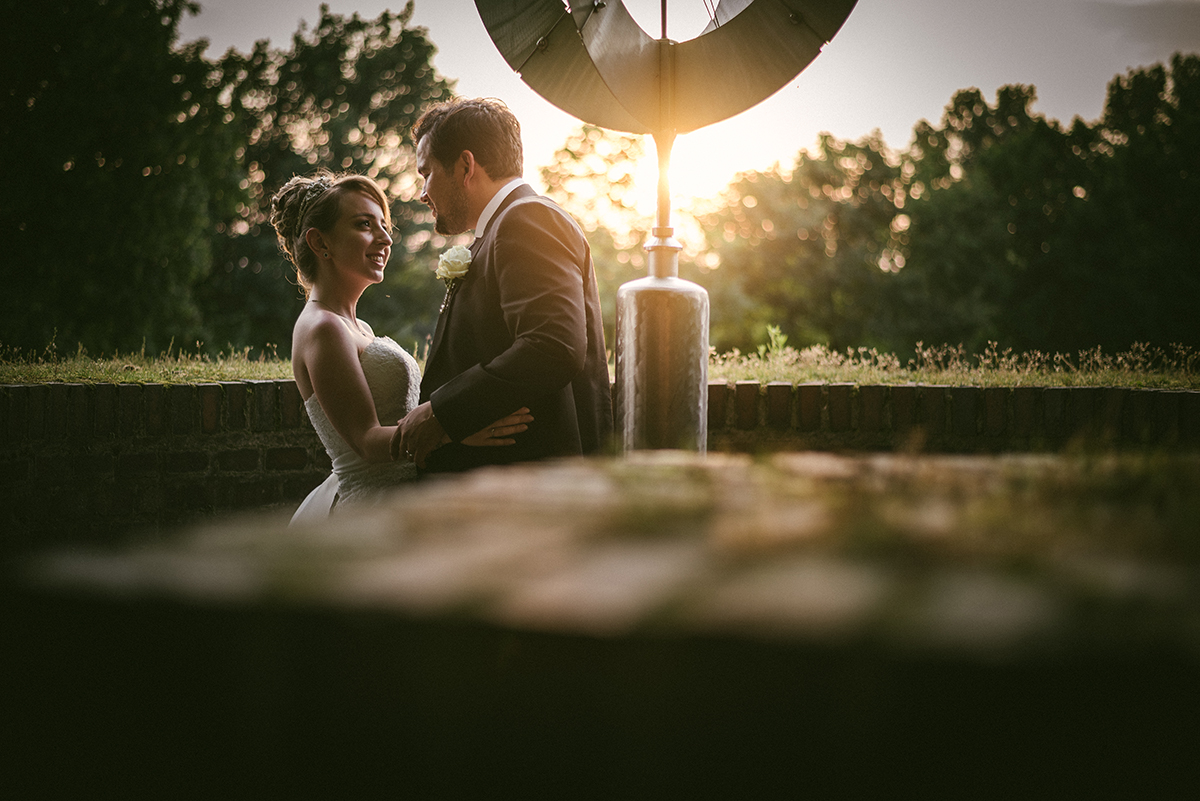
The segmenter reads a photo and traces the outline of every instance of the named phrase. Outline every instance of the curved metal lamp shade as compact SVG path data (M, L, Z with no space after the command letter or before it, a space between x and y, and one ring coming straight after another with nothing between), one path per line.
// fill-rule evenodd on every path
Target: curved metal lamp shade
M858 0L721 0L713 21L698 38L680 43L650 38L630 15L622 0L570 0L568 7L560 0L475 0L481 19L503 57L528 85L553 104L584 121L605 128L632 133L686 133L736 115L771 96L807 67L842 26Z

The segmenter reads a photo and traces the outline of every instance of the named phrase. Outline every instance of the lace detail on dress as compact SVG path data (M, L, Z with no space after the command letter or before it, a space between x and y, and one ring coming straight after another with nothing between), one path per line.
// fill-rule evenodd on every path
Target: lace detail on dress
M417 468L407 461L370 463L358 456L331 424L314 394L305 403L306 411L332 462L334 474L338 477L338 505L361 502L373 493L417 478ZM420 386L420 369L413 357L390 338L377 336L360 354L360 362L375 405L378 418L382 425L393 425L418 404Z
M360 354L360 362L374 401L379 421L383 425L391 425L403 417L418 404L421 378L420 370L414 358L389 337L376 337Z

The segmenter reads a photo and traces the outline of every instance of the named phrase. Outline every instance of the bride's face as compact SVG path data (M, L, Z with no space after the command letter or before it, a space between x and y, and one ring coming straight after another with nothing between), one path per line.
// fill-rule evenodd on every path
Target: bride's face
M368 195L357 191L346 191L340 198L340 214L337 222L331 231L326 232L326 239L333 264L338 271L364 278L370 283L379 283L383 278L384 269L389 258L392 241L382 209L376 200Z

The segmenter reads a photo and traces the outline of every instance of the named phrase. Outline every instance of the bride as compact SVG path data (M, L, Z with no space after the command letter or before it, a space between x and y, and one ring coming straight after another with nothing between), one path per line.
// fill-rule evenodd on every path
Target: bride
M369 325L356 317L356 305L366 287L381 282L392 246L390 209L380 186L366 176L320 174L314 178L295 176L271 200L271 222L305 292L306 302L293 329L292 362L294 377L308 414L332 462L333 474L307 497L292 518L293 523L326 518L335 505L363 503L378 491L417 478L417 467L407 461L392 461L390 443L397 426L379 422L401 420L418 402L421 374L415 359L390 338L376 336ZM516 443L510 436L525 431L532 417L522 408L463 441L471 446L504 446Z

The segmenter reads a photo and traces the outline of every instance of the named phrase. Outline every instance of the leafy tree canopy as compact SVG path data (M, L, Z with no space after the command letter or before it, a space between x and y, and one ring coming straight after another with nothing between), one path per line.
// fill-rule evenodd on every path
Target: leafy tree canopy
M432 331L442 289L431 273L436 250L444 246L418 196L409 131L426 104L447 96L453 86L431 68L434 49L423 29L409 27L413 4L371 20L334 15L323 5L317 25L298 31L285 50L260 41L250 52L205 59L203 42L179 45L178 20L197 8L184 0L51 0L11 7L0 31L0 146L11 158L0 178L0 218L7 291L0 301L0 344L37 350L52 340L101 352L208 342L209 349L277 344L285 354L301 298L266 220L269 196L293 174L349 170L375 176L395 200L396 245L384 284L367 292L359 310L380 332L417 345ZM1134 342L1200 344L1200 272L1193 265L1200 240L1200 56L1178 54L1169 62L1114 78L1101 120L1063 125L1034 112L1034 87L1006 86L989 102L975 88L955 94L938 123L918 122L908 148L893 151L876 134L851 143L826 136L790 168L740 174L718 201L695 213L705 237L681 268L711 292L714 347L753 350L771 325L794 344L904 351L917 342L958 342L978 353L992 340L1022 350L1128 349ZM639 274L646 226L629 204L635 162L644 155L642 140L583 125L541 173L547 188L588 228L610 325L616 287Z
M1090 125L1076 119L1068 129L1033 112L1034 88L1008 85L989 104L976 89L956 93L939 124L918 123L908 150L892 151L875 135L853 144L824 136L813 154L802 150L791 172L748 173L735 180L716 207L701 215L708 256L697 263L720 265L717 270L694 270L691 277L708 287L713 299L713 343L719 350L762 342L767 324L776 324L798 344L829 344L837 348L872 346L903 353L917 342L960 342L979 352L992 340L1020 349L1067 351L1097 347L1119 352L1136 342L1200 344L1200 273L1194 262L1200 237L1200 57L1176 55L1170 65L1132 71L1110 83L1104 118Z
M18 158L0 179L0 228L9 243L9 290L3 300L0 340L13 347L40 348L53 338L99 350L163 347L203 339L216 345L286 343L300 301L266 221L269 197L289 176L325 169L368 173L397 198L392 210L398 234L387 284L365 297L363 311L381 330L402 336L432 324L438 288L428 268L431 235L428 213L416 199L413 147L406 134L425 105L448 94L452 86L429 65L435 50L422 29L408 28L412 7L371 20L334 15L323 5L317 26L297 33L286 52L259 41L249 55L231 50L215 62L204 59L205 41L178 46L178 20L197 7L182 0L55 0L14 6L0 34L5 92L0 98L0 147Z
M0 38L4 66L0 104L0 150L10 156L0 179L0 234L6 243L6 291L0 301L0 339L11 345L39 348L53 338L103 348L165 345L171 331L183 336L198 331L202 318L191 288L212 267L213 243L209 232L248 198L237 167L238 135L227 123L210 66L200 58L198 45L176 50L176 27L182 13L195 7L180 0L52 1L9 5Z

